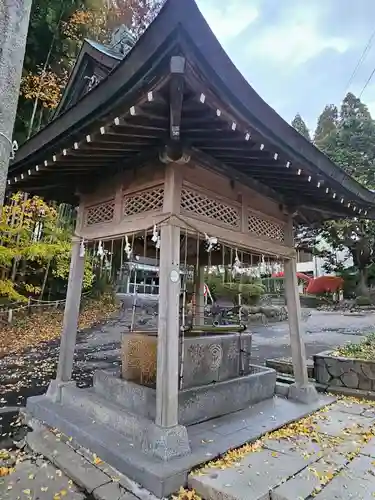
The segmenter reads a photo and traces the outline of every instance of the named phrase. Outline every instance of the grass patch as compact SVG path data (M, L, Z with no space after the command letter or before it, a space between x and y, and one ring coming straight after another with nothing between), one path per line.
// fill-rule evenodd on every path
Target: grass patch
M364 340L358 344L354 344L350 343L335 349L332 354L333 356L340 357L355 358L369 360L375 360L375 333L372 333Z

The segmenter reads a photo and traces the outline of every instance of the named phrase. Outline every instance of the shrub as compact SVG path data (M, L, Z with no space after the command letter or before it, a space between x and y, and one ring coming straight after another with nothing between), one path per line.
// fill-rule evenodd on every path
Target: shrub
M368 306L372 305L372 303L370 297L366 296L358 296L355 301L355 304L358 306Z
M304 307L315 308L319 307L321 305L322 301L321 297L319 297L315 295L300 295L300 305Z
M339 356L351 358L357 358L371 360L375 360L375 334L371 333L368 337L358 344L350 343L339 347L334 351L332 353L333 356Z
M259 282L247 283L241 283L237 281L233 281L232 283L223 283L221 278L216 277L210 277L208 281L208 285L215 300L222 299L231 300L234 305L238 305L238 297L241 292L241 300L243 304L249 305L256 304L265 292L265 288L263 284Z

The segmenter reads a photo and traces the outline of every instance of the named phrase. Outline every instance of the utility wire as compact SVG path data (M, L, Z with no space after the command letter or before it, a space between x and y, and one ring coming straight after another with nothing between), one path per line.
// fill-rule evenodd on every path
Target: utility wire
M364 61L368 53L372 46L373 41L375 36L375 29L370 36L366 45L358 61L356 66L351 75L346 86L345 93L346 94L349 89L350 86L360 67ZM362 93L364 89L363 89L361 93Z
M375 71L375 66L371 73L365 84L362 89L359 95L359 97L360 99L362 95L365 90L372 79L373 75L374 77Z

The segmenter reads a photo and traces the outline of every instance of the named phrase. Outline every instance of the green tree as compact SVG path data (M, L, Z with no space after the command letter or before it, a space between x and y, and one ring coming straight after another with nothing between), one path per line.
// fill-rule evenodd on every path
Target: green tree
M15 131L15 137L20 144L48 123L53 114L53 110L57 107L83 41L86 37L109 45L114 27L125 24L137 38L156 15L162 4L163 0L33 0L29 31L28 35Z
M327 105L321 114L318 119L317 125L314 136L314 144L319 148L324 148L326 153L327 153L330 143L335 144L338 121L338 108L334 105Z
M347 172L355 177L358 181L372 189L375 183L374 175L375 171L375 125L368 108L356 97L352 93L348 93L341 106L336 146L336 150L332 152L333 157Z
M292 121L291 124L295 130L296 130L307 139L311 141L310 133L308 128L304 121L299 113L298 112Z
M71 246L72 223L64 224L64 220L57 209L51 205L46 204L42 199L36 196L29 198L21 193L15 193L9 203L3 206L0 215L0 297L12 300L25 301L28 296L41 296L48 280L58 280L64 294L68 277ZM90 288L94 279L90 258L87 258L84 279L84 288Z
M24 63L20 97L18 105L17 118L15 128L15 136L19 143L24 142L31 133L36 131L49 120L54 101L51 97L47 99L42 98L36 102L35 97L42 91L46 94L52 94L57 92L57 99L61 95L61 91L65 84L67 75L76 56L77 44L72 44L62 33L62 27L68 20L73 13L81 4L81 0L67 0L63 2L59 0L33 0ZM32 117L34 126L30 127Z
M319 118L317 129L314 136L318 147L347 172L352 175L360 182L370 189L375 188L375 124L367 107L353 93L348 93L343 101L338 116L334 106L326 106ZM339 250L347 247L353 259L354 264L359 274L358 294L363 295L368 295L368 271L375 258L375 225L373 221L354 219L343 219L345 220L327 222L321 228L308 228L301 232L304 236L304 244L310 239L312 247L318 233L331 245L334 250Z
M353 263L358 272L358 295L365 296L369 294L368 281L369 268L374 261L375 255L375 225L373 221L366 220L347 219L339 221L332 221L325 223L321 234L326 241L331 245L334 250L342 250L347 247L353 259Z

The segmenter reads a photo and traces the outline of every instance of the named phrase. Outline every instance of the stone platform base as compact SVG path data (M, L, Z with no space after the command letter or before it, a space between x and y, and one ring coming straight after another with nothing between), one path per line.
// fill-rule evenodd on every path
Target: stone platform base
M144 417L138 413L132 413L121 407L120 407L110 400L103 398L92 389L82 389L68 385L62 388L61 400L57 402L64 407L71 408L92 419L93 422L97 422L107 426L112 430L120 433L132 442L134 446L142 452L151 456L159 458L165 461L178 456L182 456L190 453L190 450L186 428L180 424L170 428L162 428L157 425L151 420Z
M311 404L301 404L277 397L258 403L247 409L195 425L191 425L187 429L191 453L166 461L139 450L130 439L118 430L109 427L109 421L105 423L94 418L81 409L72 405L55 403L45 396L40 396L28 399L26 414L31 424L37 419L44 422L50 427L58 429L84 447L89 449L103 460L150 491L158 497L165 497L178 490L181 485L186 485L189 471L201 464L207 462L231 449L257 439L262 435L300 418L332 402L334 398L323 396L317 401ZM86 402L93 395L89 390L80 389L87 394ZM37 451L43 454L43 450Z
M179 412L178 421L185 426L201 422L246 408L260 401L271 398L275 394L276 372L272 369L251 365L248 368L250 374L220 382L184 389L179 392ZM121 379L118 371L97 371L94 375L94 391L102 397L131 412L135 413L151 420L155 420L156 398L156 390Z

